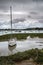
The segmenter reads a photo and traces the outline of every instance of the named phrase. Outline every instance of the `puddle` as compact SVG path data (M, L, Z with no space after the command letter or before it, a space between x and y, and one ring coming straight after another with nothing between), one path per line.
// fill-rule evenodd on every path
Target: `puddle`
M0 56L5 56L19 52L20 52L34 48L32 49L36 48L41 49L43 48L43 38L39 38L37 37L33 38L27 37L27 39L25 40L17 40L16 43L17 45L15 49L13 47L12 51L9 50L8 45L8 41L0 42Z

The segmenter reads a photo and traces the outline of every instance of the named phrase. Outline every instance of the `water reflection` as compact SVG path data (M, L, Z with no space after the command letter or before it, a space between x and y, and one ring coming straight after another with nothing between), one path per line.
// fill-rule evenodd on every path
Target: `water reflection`
M17 45L15 49L13 47L13 54L17 52L21 52L29 49L36 48L42 49L43 47L43 38L39 38L37 37L33 38L27 37L27 39L25 40L16 40L16 43ZM0 56L4 56L12 54L11 53L8 47L8 41L3 41L5 42L0 42ZM41 42L42 42L42 43L41 44Z

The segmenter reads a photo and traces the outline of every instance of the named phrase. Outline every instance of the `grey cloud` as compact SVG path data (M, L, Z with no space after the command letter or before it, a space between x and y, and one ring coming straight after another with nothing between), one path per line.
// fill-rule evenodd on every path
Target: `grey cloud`
M29 11L29 9L32 10L33 8L34 10L36 9L37 11L38 9L40 10L41 9L42 10L43 6L41 6L40 4L42 3L37 3L37 0L0 0L0 10L2 10L2 11L6 12L7 10L9 10L10 5L12 5L14 10L28 10ZM43 0L38 0L40 2L40 1L42 2ZM38 5L37 4L38 4ZM39 5L40 5L40 6ZM37 7L38 6L38 7Z
M28 19L30 17L31 18L35 18L36 17L38 20L40 18L41 20L43 17L43 15L42 17L43 13L43 0L0 0L0 11L2 11L7 12L9 9L10 5L12 5L14 11L25 11L31 13L28 15ZM4 14L1 15L0 13L0 19L1 17L5 18L3 16ZM41 12L42 14L41 16L39 15ZM37 3L37 1L38 1L38 2ZM32 15L32 16L31 17L31 15ZM33 17L33 15L34 15L34 16ZM37 17L38 17L38 18L37 18Z
M12 20L12 24L18 23L19 22L23 22L27 20L24 18L17 18ZM6 21L1 22L0 20L0 26L3 25L10 25L10 21L6 22Z
M33 19L39 20L43 20L43 16L35 15L28 15L28 18Z
M13 19L13 23L23 22L27 19L23 18L16 18L18 19Z
M27 8L27 10L29 6L31 9L31 5L33 8L34 6L33 7L34 3L34 0L0 0L0 10L8 10L10 5L12 5L14 9L17 9L18 6L18 10L19 9L24 6L24 8ZM33 2L33 5L31 3ZM29 5L28 6L28 7L25 6ZM19 8L19 6L20 6L20 7Z
M31 12L30 13L30 14L37 15L38 15L38 12L33 12L35 11Z
M35 2L42 2L43 0L32 0Z
M39 23L43 23L43 20L39 20Z

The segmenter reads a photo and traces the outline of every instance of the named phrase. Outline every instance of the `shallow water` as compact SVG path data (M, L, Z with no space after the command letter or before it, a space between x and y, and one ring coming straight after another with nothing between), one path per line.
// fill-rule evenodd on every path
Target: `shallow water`
M12 31L13 35L15 32L15 34L19 33L17 34L22 33L43 33L43 30L26 30L22 31L21 32L19 31ZM11 31L0 31L0 35L11 34Z
M13 49L11 50L13 51L9 50L8 45L8 41L0 42L0 56L5 56L16 53L16 52L20 52L34 48L37 48L42 49L43 47L43 38L37 38L39 37L33 38L27 37L27 39L25 40L17 40L16 43L17 45L15 49Z

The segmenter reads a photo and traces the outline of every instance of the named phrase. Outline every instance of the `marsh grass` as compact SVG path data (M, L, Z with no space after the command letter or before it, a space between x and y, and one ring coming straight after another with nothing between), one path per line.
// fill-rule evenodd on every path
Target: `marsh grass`
M29 36L32 38L35 37L43 38L43 33L22 33L18 34L12 34L12 38L16 38L15 37L19 40L28 38L26 37ZM11 38L11 34L8 34L0 36L0 41L7 41Z
M43 54L42 50L43 52L42 48L41 50L37 49L38 51L38 57L35 61L36 55L37 57L36 49L30 49L32 50L28 50L23 52L19 52L13 55L8 56L4 56L0 57L0 64L4 63L3 64L3 65L8 64L8 65L11 64L9 65L13 64L12 65L16 63L14 62L20 62L24 60L30 60L28 59L32 58L34 62L38 63L43 64Z

